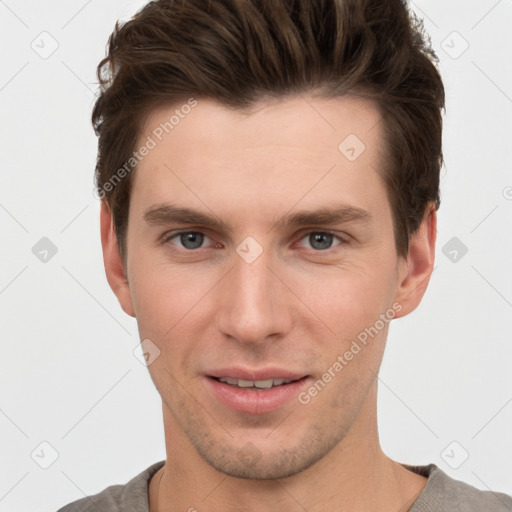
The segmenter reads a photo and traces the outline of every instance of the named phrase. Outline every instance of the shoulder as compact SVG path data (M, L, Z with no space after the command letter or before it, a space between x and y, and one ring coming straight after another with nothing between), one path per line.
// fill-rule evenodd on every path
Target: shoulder
M407 469L428 477L428 482L420 495L408 512L440 512L445 511L456 512L483 512L512 512L512 497L504 493L487 490L480 490L466 483L450 477L434 464L426 466L412 466L404 465Z
M489 490L481 490L463 482L453 479L445 474L445 501L451 505L459 504L461 511L468 512L480 512L484 510L488 512L512 512L512 497L506 494Z
M148 485L151 478L164 464L165 461L161 461L152 465L123 485L118 484L109 486L97 494L85 497L70 503L59 509L57 512L96 512L100 511L117 512L126 512L134 510L142 512L148 512Z

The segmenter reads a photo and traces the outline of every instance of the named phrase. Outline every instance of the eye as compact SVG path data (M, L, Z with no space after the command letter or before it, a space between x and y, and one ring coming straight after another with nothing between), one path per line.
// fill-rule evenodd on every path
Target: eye
M176 233L165 237L163 242L168 242L172 241L176 245L182 248L189 250L193 250L201 248L205 240L211 240L204 233L195 231L186 231L184 232Z
M339 243L335 245L339 245L345 242L338 236L331 233L327 232L311 232L304 237L303 237L301 241L303 247L306 243L305 247L313 249L316 251L321 251L331 249L333 246L333 242L337 240Z

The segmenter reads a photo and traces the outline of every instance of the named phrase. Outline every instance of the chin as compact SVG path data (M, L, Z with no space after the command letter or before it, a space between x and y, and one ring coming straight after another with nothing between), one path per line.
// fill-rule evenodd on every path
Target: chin
M316 434L309 434L301 439L293 441L288 437L288 447L285 440L276 437L276 441L272 442L267 438L250 441L237 441L229 437L231 444L227 444L225 439L223 444L210 444L196 443L197 439L192 439L195 449L205 462L218 471L232 477L244 479L263 480L287 478L302 472L314 464L332 450L340 442L339 438L324 437L320 432L316 431Z

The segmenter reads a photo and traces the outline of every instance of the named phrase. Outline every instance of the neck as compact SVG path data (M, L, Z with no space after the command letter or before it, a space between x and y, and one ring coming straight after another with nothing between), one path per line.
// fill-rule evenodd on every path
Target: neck
M333 510L337 512L362 512L366 510L379 510L383 512L406 512L426 485L427 479L409 471L387 457L381 450L378 438L376 419L376 387L369 395L356 421L343 440L324 457L305 470L290 477L273 480L254 480L231 477L214 469L199 456L164 405L164 424L166 428L167 459L165 465L151 480L149 491L150 512L188 511L211 512L222 510L233 512L245 509L257 512L268 512L278 510L282 512ZM373 421L367 421L373 415Z

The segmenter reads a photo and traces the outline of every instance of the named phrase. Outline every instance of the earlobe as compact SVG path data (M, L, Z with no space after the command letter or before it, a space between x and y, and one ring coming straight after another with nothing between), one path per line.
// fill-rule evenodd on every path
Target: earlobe
M112 215L108 205L105 201L101 201L100 220L101 240L105 270L107 279L111 288L118 299L123 310L130 316L135 317L135 315L129 285L125 273L112 219Z
M419 305L426 291L434 266L436 237L437 233L437 216L435 207L432 204L426 211L423 219L417 231L411 235L407 257L403 262L403 270L399 277L398 290L394 299L402 305L400 313L395 317L401 317L406 315L413 311Z

